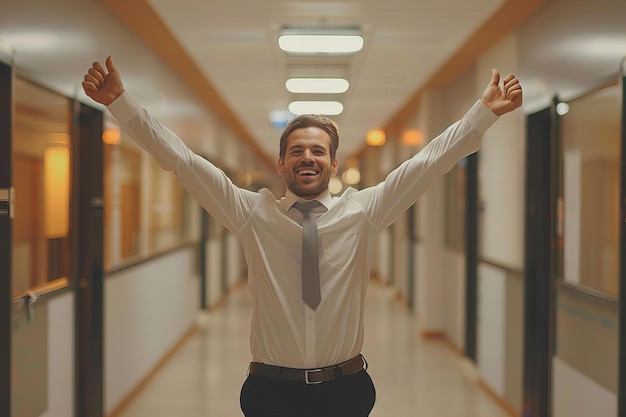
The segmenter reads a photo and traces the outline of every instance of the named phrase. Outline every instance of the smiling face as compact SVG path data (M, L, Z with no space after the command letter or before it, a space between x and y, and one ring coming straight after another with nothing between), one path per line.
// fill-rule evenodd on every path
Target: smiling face
M318 197L328 189L328 184L331 176L337 173L337 160L331 157L331 140L329 134L317 127L306 127L294 130L288 135L285 151L285 155L279 158L277 166L278 173L284 177L287 186L290 191L301 198L310 199Z

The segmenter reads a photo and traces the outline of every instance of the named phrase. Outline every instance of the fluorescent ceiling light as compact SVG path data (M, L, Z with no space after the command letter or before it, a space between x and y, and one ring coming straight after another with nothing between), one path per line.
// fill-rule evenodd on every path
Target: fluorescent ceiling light
M343 110L343 105L337 101L294 101L289 104L288 108L290 112L297 115L307 114L339 115Z
M285 83L287 90L293 93L343 93L347 91L349 87L349 82L343 78L290 78Z
M348 54L357 52L361 50L363 46L363 38L359 35L281 35L279 38L279 46L283 51L292 53L327 54Z

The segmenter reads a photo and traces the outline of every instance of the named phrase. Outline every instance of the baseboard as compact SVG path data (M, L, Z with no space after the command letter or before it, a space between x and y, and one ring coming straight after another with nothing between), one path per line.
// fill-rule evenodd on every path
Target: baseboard
M422 338L432 340L442 340L447 339L447 336L443 331L439 330L426 329L421 331L421 334Z
M520 413L513 408L508 402L492 389L490 385L483 380L482 378L478 377L477 382L478 386L495 402L511 417L520 417Z

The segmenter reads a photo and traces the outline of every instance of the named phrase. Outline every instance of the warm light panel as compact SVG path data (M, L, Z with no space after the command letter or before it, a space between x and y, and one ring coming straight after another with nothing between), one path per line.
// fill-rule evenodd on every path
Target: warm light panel
M366 143L370 146L383 146L386 141L386 135L384 131L382 130L371 130L367 132L366 139Z
M120 143L121 138L121 134L119 128L107 128L109 129L105 129L102 135L102 139L105 144L110 145L115 145Z
M404 132L402 136L402 141L404 145L411 146L418 146L423 144L424 140L424 136L422 131L416 129L412 129Z
M46 238L50 239L67 237L69 232L69 210L70 176L70 152L68 146L54 146L45 150L44 155L44 228Z

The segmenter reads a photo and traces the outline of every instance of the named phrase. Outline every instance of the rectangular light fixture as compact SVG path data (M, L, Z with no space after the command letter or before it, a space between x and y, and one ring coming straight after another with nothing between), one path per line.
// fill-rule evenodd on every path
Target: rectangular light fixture
M308 114L321 114L329 116L341 114L343 110L343 104L337 101L293 101L288 106L289 111L295 115Z
M349 82L343 78L289 78L285 84L288 91L294 93L343 93L347 91L349 87Z
M359 25L319 26L292 26L286 25L281 28L281 33L278 40L279 46L284 52L295 54L352 54L360 51L363 47L364 40L360 33L361 31Z
M360 51L363 46L363 38L359 35L281 35L279 38L279 46L283 51L291 53L310 54L351 54Z

